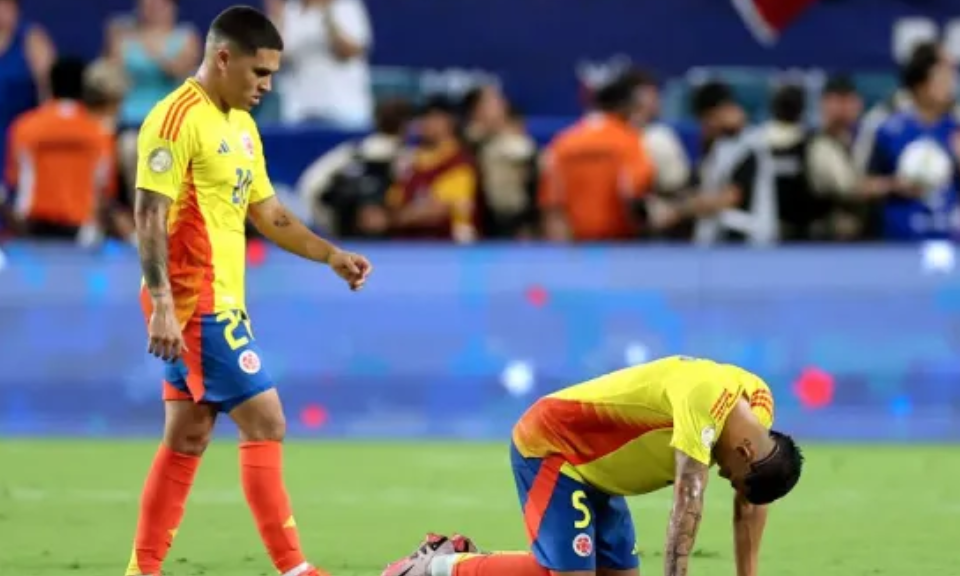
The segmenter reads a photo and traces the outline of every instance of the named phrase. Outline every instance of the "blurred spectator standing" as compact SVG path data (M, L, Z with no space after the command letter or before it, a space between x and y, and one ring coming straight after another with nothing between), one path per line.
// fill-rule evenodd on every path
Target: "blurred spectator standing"
M656 169L653 192L660 195L669 195L681 190L689 183L690 173L690 160L675 129L668 124L660 121L660 89L654 75L637 69L634 73L639 84L639 104L633 118L636 125L642 129L642 137L644 145Z
M100 232L99 209L107 202L107 196L115 191L115 180L110 178L113 161L112 139L97 118L88 112L82 101L84 89L84 64L77 60L61 60L54 65L51 72L50 86L53 99L18 118L10 129L10 153L5 176L14 190L14 216L18 229L33 238L74 239L84 244L94 243Z
M957 182L956 163L960 153L960 121L954 113L957 76L955 65L945 52L936 44L925 44L916 48L902 69L902 84L908 94L910 105L893 113L878 126L868 165L868 174L896 182L884 200L882 220L883 235L886 240L901 241L949 237L959 229L957 219ZM902 178L903 160L913 147L932 145L934 150L948 157L953 176L938 183L907 182Z
M657 236L672 240L689 240L696 236L699 242L708 243L737 238L746 239L753 219L744 208L749 206L758 170L757 159L742 139L746 123L746 116L729 86L719 81L709 81L695 88L690 97L691 112L698 122L701 138L701 149L698 161L692 172L689 187L668 199L658 198L651 202L649 208L651 225ZM776 215L770 193L762 197L768 201L758 207L768 219ZM772 177L772 168L765 164L763 174Z
M16 117L32 108L50 93L48 83L50 68L56 56L53 42L40 26L24 19L20 13L19 0L0 0L0 158L6 159L7 132Z
M460 140L457 129L457 107L446 97L436 96L428 99L419 111L416 128L419 141L410 158L402 159L397 181L387 194L387 205L390 212L391 236L410 239L454 240L459 243L469 243L477 240L477 207L479 188L477 172L468 149Z
M563 131L554 138L543 155L539 187L539 200L543 215L543 230L547 239L553 241L610 241L635 239L640 235L644 216L644 197L654 182L654 167L644 148L639 131L633 123L633 117L639 107L641 86L634 74L621 74L598 89L594 96L595 110L571 127Z
M117 135L121 106L128 88L126 78L120 69L105 59L99 59L87 67L84 76L84 102L88 111L99 123L105 132L116 158L118 154ZM111 200L103 205L100 216L107 234L135 243L135 227L132 215L132 198L125 194L117 193ZM108 177L112 180L117 191L124 190L125 186L122 173L113 162Z
M266 0L267 10L282 32L285 44L285 67L278 83L281 99L281 114L283 122L296 123L310 120L322 122L345 128L367 128L371 123L373 108L373 98L367 54L372 44L372 31L368 13L361 0Z
M319 158L305 170L297 185L298 193L305 205L311 208L314 224L339 238L381 238L388 233L388 220L385 204L386 194L393 183L399 157L404 148L404 138L412 110L410 104L403 100L387 99L378 103L375 114L375 132L361 139L345 142Z
M127 76L129 87L122 104L119 121L123 129L119 139L121 168L125 174L126 190L132 190L135 183L137 130L153 106L180 85L198 67L202 48L196 29L191 25L178 23L178 0L138 0L135 15L118 18L108 24L105 51L107 59L122 69Z
M912 92L905 84L908 67L916 54L938 51L943 59L950 60L951 56L943 46L934 42L920 42L910 50L900 69L900 88L884 100L879 102L870 108L861 120L854 143L853 150L855 165L861 173L867 173L875 142L877 131L882 123L892 115L896 113L911 109L914 105ZM953 107L953 114L960 119L960 104L955 103Z
M805 88L795 84L786 84L776 89L770 102L771 120L760 126L756 154L769 154L774 173L772 178L773 194L778 222L777 231L778 240L787 242L808 241L813 237L813 226L826 212L826 203L822 198L813 194L808 177L808 153L812 132L805 124L807 101Z
M490 84L473 89L464 96L464 137L477 163L480 180L483 236L490 239L529 239L535 236L538 223L536 192L537 147L535 142L527 133L521 119L511 113L510 106L498 86Z
M875 188L871 188L867 179L861 178L853 159L853 146L858 122L863 111L863 101L852 80L848 76L839 75L828 79L821 94L819 126L812 136L808 150L807 177L812 193L825 203L824 213L813 223L811 231L814 239L825 241L850 241L870 239L876 236L876 197Z

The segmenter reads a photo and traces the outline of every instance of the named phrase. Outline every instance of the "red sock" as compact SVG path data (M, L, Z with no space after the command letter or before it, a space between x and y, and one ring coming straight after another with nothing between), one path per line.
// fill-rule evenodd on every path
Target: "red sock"
M277 570L282 574L297 570L307 571L307 564L301 550L297 528L291 509L290 501L283 481L282 466L282 443L273 441L241 442L240 449L241 479L246 498L257 525L262 540Z
M186 501L200 463L200 457L175 452L162 444L156 454L142 492L139 517L133 553L126 572L127 576L153 574L159 574L162 563L171 545L184 514Z
M540 566L532 554L524 552L510 553L470 554L462 554L456 561L450 576L551 576L553 573Z

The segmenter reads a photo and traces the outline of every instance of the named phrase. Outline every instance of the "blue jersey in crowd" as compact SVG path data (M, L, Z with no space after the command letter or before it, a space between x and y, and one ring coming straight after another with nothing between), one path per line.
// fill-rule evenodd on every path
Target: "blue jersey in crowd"
M958 205L958 181L956 174L948 185L938 190L933 190L923 198L916 199L893 195L886 198L883 213L883 233L886 239L904 241L930 239L946 239L956 234L955 224ZM921 139L929 139L943 146L949 157L954 158L951 142L960 127L960 123L952 113L931 124L926 123L912 111L904 111L891 115L878 129L870 163L870 174L891 176L896 174L899 158L909 144Z

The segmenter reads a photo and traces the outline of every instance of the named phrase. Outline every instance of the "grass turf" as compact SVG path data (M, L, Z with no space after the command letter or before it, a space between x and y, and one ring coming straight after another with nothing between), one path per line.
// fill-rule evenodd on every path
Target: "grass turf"
M337 576L377 576L385 563L411 551L425 531L462 531L488 549L523 549L525 541L505 444L291 442L286 449L287 480L308 557ZM960 505L955 490L960 467L955 448L930 446L809 446L806 473L795 493L773 508L762 554L761 574L773 576L902 576L906 574L960 574L956 559L960 536ZM14 576L121 576L128 560L142 481L156 445L153 441L86 441L0 440L0 573ZM250 576L275 574L264 553L240 491L235 446L219 439L206 455L182 525L165 569L173 576ZM730 526L730 489L713 477L692 571L693 575L734 576ZM671 494L666 491L631 499L645 576L661 575L662 548Z

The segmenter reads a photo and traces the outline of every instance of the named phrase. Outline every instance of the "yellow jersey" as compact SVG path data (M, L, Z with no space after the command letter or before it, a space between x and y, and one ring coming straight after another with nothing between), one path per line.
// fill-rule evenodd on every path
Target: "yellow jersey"
M562 456L565 461L563 472L605 492L618 495L645 494L670 485L675 480L675 449L708 466L713 464L712 448L737 400L744 397L761 423L768 428L772 427L774 411L773 395L761 378L739 367L703 359L674 356L618 371L559 391L539 399L520 419L513 431L513 441L521 455L528 457Z
M260 137L254 120L247 111L233 110L225 113L215 104L195 80L190 79L154 107L140 129L138 143L137 188L164 195L173 201L168 217L168 271L178 318L182 324L195 317L230 310L245 310L244 283L246 249L245 228L248 205L274 196L274 191L268 177Z

